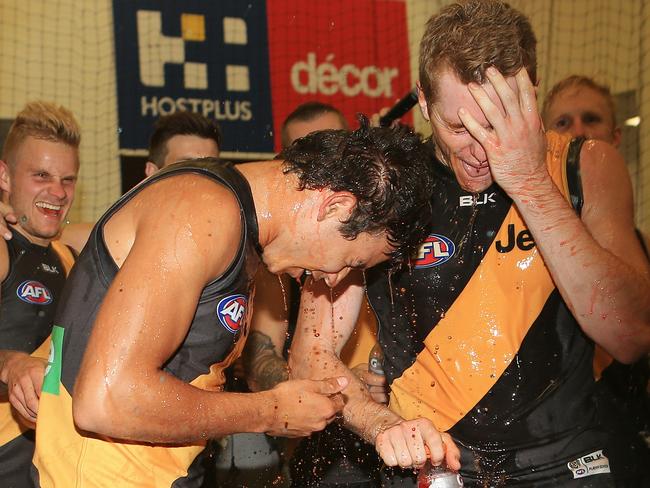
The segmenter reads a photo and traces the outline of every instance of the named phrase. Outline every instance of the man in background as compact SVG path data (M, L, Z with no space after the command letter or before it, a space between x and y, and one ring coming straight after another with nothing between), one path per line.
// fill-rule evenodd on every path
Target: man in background
M197 113L188 111L180 111L159 118L154 125L154 130L150 139L148 160L145 164L145 176L150 176L160 169L179 161L207 157L218 158L222 141L221 133L217 123L213 119L209 119Z
M145 176L148 177L163 168L182 160L210 157L218 158L222 139L220 130L216 121L207 118L197 113L186 111L179 111L169 115L162 116L155 122L148 149L148 156L145 166ZM86 223L65 225L60 236L61 241L80 252L86 242L94 224Z
M556 83L547 94L544 100L542 111L542 116L545 128L560 133L567 133L574 137L580 137L605 141L618 148L621 141L621 130L617 123L614 99L608 87L600 84L588 77L579 75L572 75Z
M609 88L586 76L572 75L557 82L546 95L542 110L542 117L546 128L562 133L566 133L575 138L579 137L604 141L618 148L621 142L621 130L616 119L615 101ZM648 397L648 356L631 365L627 365L614 360L601 348L597 348L594 360L594 372L605 395L612 395L616 401L615 405L627 416L633 419L638 431L648 435L650 404ZM648 259L648 252L642 233L636 228L637 237Z
M542 110L542 117L546 128L560 133L566 133L572 136L605 141L619 149L622 137L622 132L617 120L615 102L610 90L606 85L600 84L591 78L581 75L572 75L559 81L550 89L545 98ZM650 257L649 248L649 238L636 228L637 235L647 257Z

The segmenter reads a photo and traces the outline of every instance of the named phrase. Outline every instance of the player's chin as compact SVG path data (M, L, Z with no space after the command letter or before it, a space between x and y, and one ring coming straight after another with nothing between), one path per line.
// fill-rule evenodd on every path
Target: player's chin
M462 188L467 191L471 192L478 193L483 191L492 185L493 181L489 170L487 173L479 176L467 175L463 175L462 179L459 177L459 183Z
M35 236L41 239L54 240L59 237L62 228L62 224L57 226L41 226L34 232Z

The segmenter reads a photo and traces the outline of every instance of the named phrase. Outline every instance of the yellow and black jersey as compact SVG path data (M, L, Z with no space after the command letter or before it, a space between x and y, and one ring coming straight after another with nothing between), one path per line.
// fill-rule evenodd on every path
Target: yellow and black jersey
M202 459L205 443L174 447L131 442L120 442L79 432L73 423L71 394L99 307L118 269L110 255L103 239L103 228L110 217L144 188L162 179L190 173L198 174L215 180L231 190L240 202L242 231L240 248L230 268L220 277L207 285L203 290L191 325L183 343L165 365L164 370L182 380L203 389L219 390L224 382L223 370L238 356L247 336L254 276L259 261L256 216L250 188L242 175L229 164L208 160L174 165L155 174L121 198L100 220L93 230L88 244L82 252L66 286L62 306L58 311L52 333L52 349L39 409L33 474L36 485L44 487L83 486L88 488L109 486L132 487L200 487L203 475ZM216 221L215 232L231 223Z
M65 283L66 277L74 261L74 255L68 247L56 241L45 247L32 243L19 232L12 230L12 239L7 242L9 261L8 275L2 283L0 311L0 349L15 350L24 352L46 359L49 351L49 337L56 308ZM0 395L0 478L3 486L15 488L32 487L29 472L34 449L34 433L21 420L10 404L6 393Z
M368 297L379 319L379 339L385 354L385 368L391 389L390 407L406 419L421 417L431 419L439 430L450 432L463 451L463 474L468 481L505 479L507 487L520 481L534 487L537 474L543 479L546 467L554 480L586 475L568 464L591 454L599 460L590 474L610 472L601 452L611 446L608 428L603 427L603 412L594 399L596 389L593 371L594 344L582 331L557 290L532 235L511 199L495 184L478 194L468 193L459 186L453 174L436 161L439 172L437 188L433 195L434 218L429 235L405 270L391 274L380 268L367 273ZM582 141L548 133L547 170L561 192L579 213L583 202L578 163Z

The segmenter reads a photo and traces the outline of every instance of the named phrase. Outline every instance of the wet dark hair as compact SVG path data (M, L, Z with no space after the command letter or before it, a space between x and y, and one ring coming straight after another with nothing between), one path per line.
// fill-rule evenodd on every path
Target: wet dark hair
M370 127L366 116L359 116L360 126L356 131L336 130L317 131L297 140L289 147L284 149L275 159L284 159L284 173L296 173L299 180L299 188L313 190L327 188L333 191L348 191L356 197L357 204L349 219L342 223L339 230L346 239L353 239L363 232L378 234L386 230L390 244L397 249L390 255L395 266L407 260L411 251L425 238L432 215L430 199L433 188L433 178L430 152L419 136L406 126L390 128Z
M218 124L213 120L207 118L200 114L187 111L179 111L169 115L162 116L154 123L154 131L150 139L148 160L156 164L161 169L168 151L167 144L168 140L177 135L188 135L195 136L206 139L211 139L216 143L218 148L221 148L221 133Z

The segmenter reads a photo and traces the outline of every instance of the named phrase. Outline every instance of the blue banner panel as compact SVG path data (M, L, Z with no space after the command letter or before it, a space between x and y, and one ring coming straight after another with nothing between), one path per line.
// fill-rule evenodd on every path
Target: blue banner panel
M266 6L264 0L221 0L217 1L199 0L113 0L120 137L120 148L128 150L146 150L154 121L160 116L180 110L195 111L218 121L223 133L222 152L273 153L273 126L268 51Z

